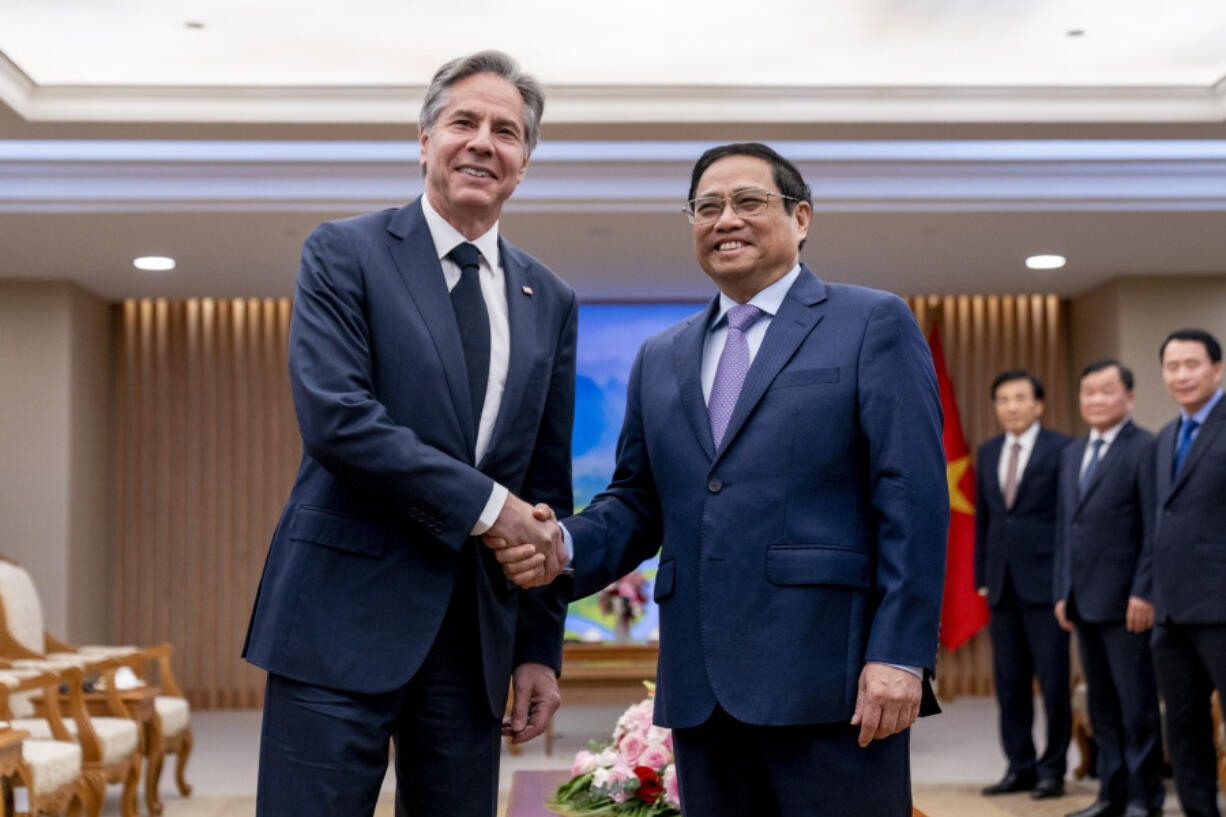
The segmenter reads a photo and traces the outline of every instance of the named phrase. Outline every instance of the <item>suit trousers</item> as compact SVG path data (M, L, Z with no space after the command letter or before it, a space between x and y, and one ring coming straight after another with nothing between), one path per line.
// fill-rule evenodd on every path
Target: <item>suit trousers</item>
M1071 736L1070 657L1070 635L1057 625L1051 605L1024 604L1013 589L1011 579L1006 575L1004 592L996 605L991 606L989 623L993 652L994 678L1000 710L1000 728L1003 747L1011 772L1022 774L1034 772L1042 779L1063 779L1067 766L1066 756ZM1033 678L1037 674L1046 717L1046 745L1042 756L1037 758L1032 733L1034 716Z
M1134 805L1146 810L1161 807L1163 800L1161 724L1156 684L1149 647L1151 632L1131 633L1122 621L1101 623L1077 622L1079 648L1088 689L1088 707L1098 754L1097 766L1100 788L1099 800L1121 805Z
M475 553L465 553L449 605L432 647L420 668L406 685L383 694L364 694L316 686L269 673L261 738L257 817L299 817L372 814L387 770L389 738L395 745L397 814L406 817L492 817L496 813L501 720L491 714L483 680L476 614ZM473 540L463 547L474 550Z
M673 730L679 785L683 814L705 817L840 817L856 815L879 817L908 817L912 814L909 756L909 730L872 743L862 750L857 743L859 728L844 724L784 726L754 726L734 720L718 705L710 718L700 726Z
M1188 817L1218 817L1217 798L1217 773L1210 700L1213 689L1226 690L1226 624L1189 625L1168 623L1156 625L1151 646L1159 688L1166 705L1167 738L1176 786L1182 808Z

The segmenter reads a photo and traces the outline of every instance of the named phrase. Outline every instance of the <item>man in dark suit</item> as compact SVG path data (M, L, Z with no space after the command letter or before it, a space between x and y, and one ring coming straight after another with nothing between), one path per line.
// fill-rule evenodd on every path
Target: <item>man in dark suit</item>
M911 815L908 736L935 660L948 513L939 398L929 349L904 301L886 293L820 281L797 257L811 216L810 191L795 166L761 144L734 144L708 150L694 167L688 205L696 257L721 292L702 312L644 342L633 367L613 483L565 526L573 537L574 593L590 595L663 546L653 594L660 607L661 633L655 720L674 730L683 812L703 817L835 814Z
M1209 699L1213 690L1226 691L1226 401L1222 400L1222 347L1212 335L1198 328L1173 332L1161 346L1162 375L1167 389L1179 406L1179 416L1160 431L1154 450L1154 472L1157 498L1153 544L1155 623L1152 648L1159 687L1166 705L1167 736L1176 785L1182 807L1189 817L1218 817L1216 764Z
M1009 764L1004 778L982 791L986 796L1029 789L1035 799L1062 795L1071 725L1069 636L1052 617L1052 585L1059 458L1070 437L1040 427L1044 393L1041 380L1023 370L1009 370L997 376L990 388L996 415L1005 433L986 442L979 448L976 497L976 581L980 594L988 597L996 692L999 704L1002 744ZM1034 709L1031 678L1038 675L1047 723L1047 739L1043 755L1037 758L1032 733Z
M1089 713L1097 747L1098 797L1094 803L1068 817L1158 817L1164 798L1160 714L1149 643L1153 619L1150 537L1154 498L1152 463L1153 435L1128 419L1133 405L1133 373L1113 359L1089 364L1080 375L1079 410L1092 431L1065 448L1061 458L1054 567L1055 617L1064 630L1076 630L1088 692Z
M572 511L570 466L577 308L574 293L548 269L498 235L499 210L521 179L537 137L543 100L538 84L500 52L483 52L443 65L423 101L419 138L426 193L408 206L321 225L304 245L290 335L290 379L304 448L300 471L272 541L252 617L245 655L269 672L261 744L258 811L259 815L370 815L386 771L389 738L395 740L399 814L492 816L496 808L500 726L512 674L516 701L508 730L520 741L540 732L559 703L557 683L565 602L551 590L521 591L508 583L492 554L474 537L491 531L555 554L557 532L532 517L532 501L561 513Z

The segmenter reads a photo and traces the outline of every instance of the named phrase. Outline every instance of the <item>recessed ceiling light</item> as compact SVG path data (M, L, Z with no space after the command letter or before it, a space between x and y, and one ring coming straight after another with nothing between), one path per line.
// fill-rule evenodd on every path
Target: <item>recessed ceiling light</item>
M1027 258L1025 262L1026 266L1030 269L1037 270L1051 270L1063 268L1066 264L1066 260L1064 256L1056 255L1035 255Z
M169 257L159 256L143 256L134 259L133 264L137 269L148 271L164 271L173 270L176 265L175 259Z

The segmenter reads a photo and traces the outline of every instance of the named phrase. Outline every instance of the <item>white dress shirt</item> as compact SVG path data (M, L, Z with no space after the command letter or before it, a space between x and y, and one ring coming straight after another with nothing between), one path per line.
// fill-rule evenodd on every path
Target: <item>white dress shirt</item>
M497 221L486 233L470 242L435 210L424 193L421 198L423 213L441 265L446 285L449 292L457 285L461 276L460 267L447 255L461 243L472 243L480 252L479 281L490 319L490 357L487 387L475 444L475 461L479 464L488 448L504 392L509 363L510 342L508 310L506 295L505 273L500 263ZM485 507L472 531L472 535L481 535L495 523L509 493L505 486L495 483Z
M1017 483L1020 487L1026 466L1034 447L1040 428L1040 423L1036 420L1028 429L1019 436L1015 436L1011 433L1006 433L998 464L998 472L999 484L1003 493L1007 481L1009 457L1015 442L1021 444L1017 465Z
M1101 463L1110 447L1126 423L1130 420L1126 417L1116 425L1104 432L1100 432L1096 429L1092 429L1083 456L1079 471L1079 481L1084 478L1085 474L1093 453L1093 447L1096 440L1103 440L1099 453L1098 462Z
M748 347L751 365L755 358L774 315L779 311L784 299L800 273L799 263L780 279L760 291L749 300L748 304L758 307L764 314L747 329L744 334ZM709 328L705 339L700 373L704 402L709 402L719 359L723 351L728 331L727 312L738 303L721 292L719 299L719 310Z

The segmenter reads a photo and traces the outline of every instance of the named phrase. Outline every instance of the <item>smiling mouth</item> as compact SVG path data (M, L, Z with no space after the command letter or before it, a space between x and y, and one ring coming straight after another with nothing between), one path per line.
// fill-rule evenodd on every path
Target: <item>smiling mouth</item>
M738 241L725 241L717 244L715 249L718 251L729 251L749 246L746 242Z
M493 174L488 171L479 168L467 167L461 167L458 172L477 178L493 178Z

